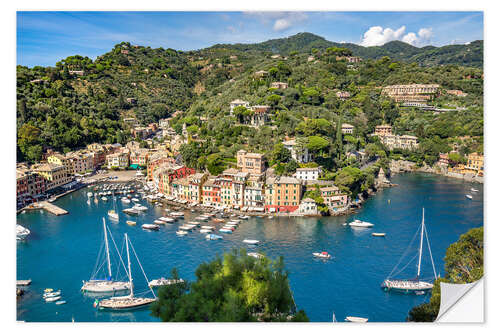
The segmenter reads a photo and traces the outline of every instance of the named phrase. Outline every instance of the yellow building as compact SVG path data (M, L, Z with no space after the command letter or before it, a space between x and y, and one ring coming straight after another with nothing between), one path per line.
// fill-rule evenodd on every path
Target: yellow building
M302 194L302 186L301 181L293 177L285 177L284 176L266 180L266 202L265 209L269 212L293 212L299 207Z
M47 162L51 164L55 164L57 165L64 166L64 167L68 177L69 176L73 174L74 166L74 160L63 155L58 153L57 153L47 157Z
M484 174L484 156L476 152L469 154L468 157L467 164L464 169L465 173L473 173L479 176L483 176Z
M55 164L51 163L38 164L40 165L35 166L34 171L42 176L47 181L46 186L46 191L60 186L69 183L71 180L66 171L66 168L62 165Z

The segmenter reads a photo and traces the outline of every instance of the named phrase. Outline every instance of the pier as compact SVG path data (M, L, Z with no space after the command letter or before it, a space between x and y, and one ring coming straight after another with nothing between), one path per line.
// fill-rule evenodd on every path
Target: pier
M40 202L34 203L24 208L26 210L30 210L43 209L57 216L62 215L68 214L69 212L47 201L42 201Z

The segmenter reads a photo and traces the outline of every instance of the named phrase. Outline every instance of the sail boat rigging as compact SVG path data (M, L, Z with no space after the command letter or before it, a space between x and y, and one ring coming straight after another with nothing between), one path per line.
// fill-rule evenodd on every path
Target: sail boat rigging
M420 231L420 240L418 254L417 253L418 259L416 279L391 279L392 274L400 264L401 260L405 255L405 253L389 275L384 281L381 286L384 291L389 291L393 290L407 293L412 292L427 292L433 288L433 281L429 282L421 280L421 268L424 236L426 239L428 248L432 265L434 275L434 279L437 279L435 267L433 259L429 240L425 224L425 211L423 208L422 223L418 231ZM414 256L407 265L405 265L399 272L405 269L415 258ZM413 244L413 240L409 245ZM415 240L416 233L414 237Z
M152 302L156 301L156 296L153 290L149 287L154 297L153 298L139 297L134 297L133 280L131 270L131 264L130 257L129 244L132 249L143 274L147 282L148 281L147 277L137 255L133 246L128 237L127 233L125 233L125 239L128 265L128 275L130 286L130 294L125 296L113 297L99 301L98 304L99 309L118 310L125 310L134 309L145 306L152 303Z
M113 209L108 211L107 213L110 218L114 220L119 221L119 216L117 212L116 205L116 198L117 197L113 196Z
M109 246L107 230L105 219L103 218L104 241L106 256L107 271L107 275L105 279L96 279L92 278L99 272L100 267L96 270L91 279L87 281L83 281L83 285L81 289L83 292L100 293L119 292L127 290L131 288L130 282L124 281L117 281L113 280L113 277L111 264ZM123 264L120 254L117 249L111 234L110 232L110 236L112 239L114 244L120 260ZM97 267L99 260L99 255L95 266Z

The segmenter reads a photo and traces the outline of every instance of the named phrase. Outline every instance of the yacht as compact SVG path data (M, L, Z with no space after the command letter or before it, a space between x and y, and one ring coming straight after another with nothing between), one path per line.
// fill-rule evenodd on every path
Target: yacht
M184 280L182 279L175 280L173 279L167 279L163 277L160 277L162 278L152 280L148 283L149 287L160 287L160 286L176 284L184 282Z
M349 226L353 227L357 227L370 228L374 226L374 224L356 219L356 220L352 221L354 222L349 223Z
M16 240L21 240L25 239L30 233L30 230L18 224L16 224Z
M146 230L159 230L159 226L155 224L142 224L142 228Z

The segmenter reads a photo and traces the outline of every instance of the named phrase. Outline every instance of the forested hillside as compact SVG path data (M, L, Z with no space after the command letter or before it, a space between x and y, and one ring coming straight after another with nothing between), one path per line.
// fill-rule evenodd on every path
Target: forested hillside
M313 34L300 34L286 39L269 41L249 47L242 45L220 45L196 51L185 52L120 43L109 52L93 60L78 55L61 60L53 67L17 67L17 104L18 160L38 161L44 149L52 148L63 152L82 147L91 142L126 142L130 133L122 118L135 117L139 123L146 124L167 117L177 110L186 111L172 122L175 129L180 135L183 123L187 125L189 135L197 139L182 147L181 152L188 166L219 170L233 159L237 150L243 148L266 153L270 161L277 161L290 170L295 166L287 159L279 161L279 147L272 148L288 135L303 138L316 157L315 162L330 170L350 164L344 153L365 148L373 157L399 153L385 151L383 146L369 135L377 124L391 123L396 133L418 135L423 147L406 158L419 162L433 163L440 152L449 151L455 143L464 152L482 149L483 121L483 91L482 68L453 65L423 66L394 59L386 56L376 59L365 58L361 63L349 64L342 56L356 54L357 50L332 46ZM440 107L465 107L467 111L438 114L403 108L381 94L382 85L434 82L442 86L440 97L432 103ZM270 105L270 122L260 127L250 126L246 113L229 116L229 103L238 97L255 105ZM408 50L408 56L418 56L408 44L392 42L390 46L393 53ZM343 122L355 125L355 134L339 137L339 125ZM448 89L458 89L468 93L467 97L457 97L444 93ZM441 58L440 48L428 48L424 52L431 52L437 64ZM274 80L288 83L288 89L269 88ZM343 101L336 96L339 91L350 92L350 97ZM465 144L459 137L471 137ZM256 75L260 71L266 71L262 76ZM272 57L279 52L281 57Z

